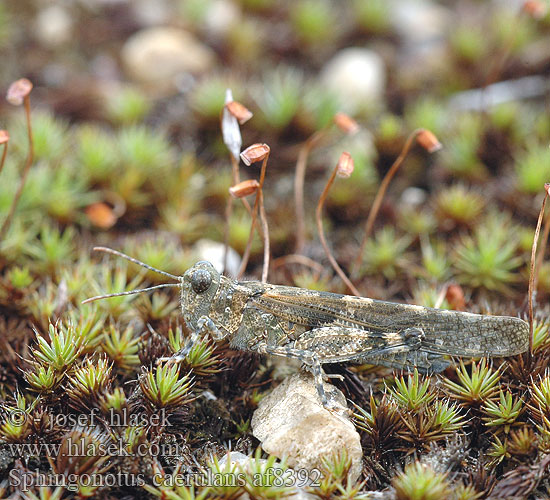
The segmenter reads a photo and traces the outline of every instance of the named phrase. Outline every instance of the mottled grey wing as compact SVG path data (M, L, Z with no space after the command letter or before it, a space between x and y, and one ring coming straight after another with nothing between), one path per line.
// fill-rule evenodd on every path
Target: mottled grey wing
M518 354L527 350L529 342L529 331L528 324L519 318L504 316L493 316L443 310L424 307L308 290L292 287L274 286L263 294L253 298L253 303L259 308L293 323L315 328L333 325L347 326L363 329L373 333L395 332L414 327L422 329L425 336L420 349L433 354L479 357L484 356L509 356Z

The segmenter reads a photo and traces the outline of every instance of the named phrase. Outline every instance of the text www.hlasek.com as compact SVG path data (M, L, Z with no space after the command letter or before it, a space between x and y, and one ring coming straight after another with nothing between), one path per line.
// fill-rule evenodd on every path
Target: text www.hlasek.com
M13 456L58 456L61 451L63 455L74 457L105 456L113 457L118 456L126 457L133 456L153 456L176 457L181 456L186 453L187 449L176 443L141 443L130 446L127 442L122 439L116 441L102 442L92 442L81 439L73 440L69 438L62 443L11 443L7 445Z

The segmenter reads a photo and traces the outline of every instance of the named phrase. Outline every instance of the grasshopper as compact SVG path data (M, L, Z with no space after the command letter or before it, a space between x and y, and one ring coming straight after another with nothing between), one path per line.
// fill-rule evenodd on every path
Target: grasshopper
M177 281L136 290L93 297L83 302L118 296L132 294L169 286L180 288L181 311L185 322L192 334L182 349L166 360L177 361L184 359L198 338L208 333L215 341L227 339L232 348L300 360L314 375L318 393L324 406L329 407L323 384L323 364L341 362L368 363L409 370L415 367L422 373L435 373L444 370L449 364L444 355L471 357L502 357L520 354L529 348L529 328L526 322L516 317L483 315L411 305L251 281L236 281L220 274L209 262L199 261L179 277L154 268L123 253L104 247L96 247L95 250L113 254Z

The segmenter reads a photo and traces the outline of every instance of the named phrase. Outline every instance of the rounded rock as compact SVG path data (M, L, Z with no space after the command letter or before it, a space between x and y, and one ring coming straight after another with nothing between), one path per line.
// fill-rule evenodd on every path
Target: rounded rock
M407 0L393 0L391 11L392 15L391 23L394 29L404 41L409 44L425 43L432 41L443 41L448 36L449 30L452 26L453 16L450 10L444 6L438 5L429 1L421 1L411 2Z
M215 56L212 50L198 41L189 33L181 29L166 27L156 27L141 30L129 38L124 45L121 52L121 56L125 69L132 78L142 83L157 83L165 85L183 74L189 73L197 75L204 73L212 69L215 63Z
M386 83L386 69L382 58L375 52L365 48L353 47L341 50L326 64L321 73L321 79L325 87L339 97L343 110L352 115L365 109L370 109L379 105L383 99Z
M336 454L344 450L352 463L347 479L353 484L359 478L362 468L362 451L359 434L348 417L345 397L336 387L325 383L324 388L329 402L334 408L330 411L323 407L313 378L310 374L301 372L293 375L286 379L261 401L252 418L251 424L254 436L261 441L263 450L278 457L286 456L288 465L295 469L304 469L310 471L321 468L323 458ZM340 408L340 412L336 413L336 408Z
M71 38L73 29L73 21L66 9L58 5L51 5L39 11L35 21L35 35L39 41L45 45L52 47L56 47L68 42Z
M225 38L230 31L241 21L241 12L238 6L233 2L229 0L216 0L209 5L207 14L204 21L205 28L209 35L215 38Z

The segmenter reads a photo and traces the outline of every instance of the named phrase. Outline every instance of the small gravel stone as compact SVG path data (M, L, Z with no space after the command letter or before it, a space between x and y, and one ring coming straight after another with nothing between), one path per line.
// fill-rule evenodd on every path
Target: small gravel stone
M195 75L204 73L214 68L215 56L211 49L197 40L189 33L184 30L168 27L144 28L129 38L122 48L121 55L124 66L131 77L140 82L165 86L172 83L183 74L190 73Z
M199 257L200 259L209 261L218 272L223 272L223 262L225 249L225 245L222 243L206 239L201 239L195 244L194 251ZM235 277L240 266L241 259L237 251L230 247L228 250L227 265L227 275Z
M396 61L400 79L408 85L415 81L417 85L428 77L440 74L448 56L448 48L447 43L448 35L453 23L453 13L447 8L427 0L420 0L412 2L405 0L392 0L390 10L392 14L391 21L392 26L401 38L401 46L398 59Z
M227 0L215 0L209 5L207 14L204 21L206 30L209 35L215 38L223 38L241 21L241 13L239 8L233 1Z
M394 28L407 44L413 44L424 43L436 40L444 40L447 36L453 21L453 13L447 8L427 0L422 0L411 2L408 0L393 0L390 11L392 14L391 22Z
M383 100L386 83L386 70L382 58L375 52L365 48L353 47L341 50L326 64L321 73L321 79L324 85L337 96L341 102L342 110L352 115L362 110L377 107Z
M40 10L36 17L34 34L41 43L51 47L56 47L65 43L71 39L73 27L73 21L68 11L64 8L58 5L51 5Z
M343 411L328 410L323 407L312 376L308 373L302 372L293 375L286 379L261 401L252 418L253 435L261 441L263 450L278 457L286 456L288 465L295 469L305 469L311 472L321 467L321 458L345 450L353 462L348 479L354 483L360 476L362 465L362 452L359 435L354 426L347 416L347 407L344 395L331 384L323 384L331 405L341 407Z

